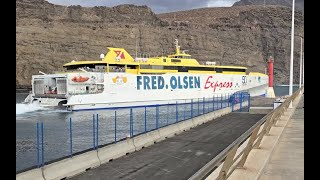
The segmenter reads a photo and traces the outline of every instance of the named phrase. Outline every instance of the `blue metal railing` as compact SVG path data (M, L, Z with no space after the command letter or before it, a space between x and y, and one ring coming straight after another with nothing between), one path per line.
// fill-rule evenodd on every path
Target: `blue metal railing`
M92 148L89 149L96 149L100 147L111 143L115 143L126 138L128 134L131 137L151 131L172 124L189 119L227 107L231 107L233 112L235 111L234 106L238 104L240 108L236 110L241 112L245 110L244 108L250 109L250 94L243 92L238 92L231 94L219 94L218 96L206 97L195 99L175 101L175 103L169 104L160 104L149 106L135 107L119 109L114 110L114 116L114 120L109 119L110 124L108 125L107 117L112 117L113 115L97 114L92 114ZM36 143L37 163L37 167L41 167L45 164L44 157L44 127L43 122L37 122L36 127ZM76 123L71 121L75 119L70 117L69 120L69 144L69 149L66 157L72 158L76 152L76 154L83 151L87 151L88 149L79 150L79 148L73 139L79 140L79 133L77 138L75 138L77 134L72 131L78 128ZM248 102L247 107L243 106L242 102ZM106 130L99 131L99 126ZM101 136L101 132L103 138L99 140L99 133ZM103 123L107 127L103 128ZM103 120L105 117L106 121ZM119 113L117 117L117 112ZM88 128L90 133L90 128ZM77 146L78 148L73 148Z
M39 127L39 122L37 122L36 127L36 133L37 149L36 147L37 151L37 166L38 168L43 166L44 164L44 133L43 135L44 131L43 129L44 127L43 122L40 123L40 130ZM40 160L40 143L39 139L40 137L40 133L41 135L41 163Z
M114 143L118 142L117 141L117 133L116 135L117 129L117 123L116 125L117 120L117 116L116 112L118 111L115 111L114 116L114 122L115 126L114 124L115 129L114 130Z
M69 122L70 126L69 130L70 128L70 157L72 158L73 151L72 150L72 119L70 116L70 121Z

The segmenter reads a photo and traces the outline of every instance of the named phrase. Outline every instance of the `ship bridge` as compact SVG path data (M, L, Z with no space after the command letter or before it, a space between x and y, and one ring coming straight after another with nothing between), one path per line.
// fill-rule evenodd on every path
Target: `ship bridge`
M64 65L67 71L77 71L81 70L84 71L113 72L124 72L134 74L154 74L177 73L185 73L208 74L213 74L217 73L228 74L241 74L246 75L246 67L240 66L227 66L215 65L215 63L208 64L202 65L195 59L191 55L186 53L187 50L180 50L180 46L178 44L178 39L175 42L175 53L166 56L143 58L133 58L126 50L122 48L118 48L108 47L108 52L106 56L103 55L101 61L73 61Z

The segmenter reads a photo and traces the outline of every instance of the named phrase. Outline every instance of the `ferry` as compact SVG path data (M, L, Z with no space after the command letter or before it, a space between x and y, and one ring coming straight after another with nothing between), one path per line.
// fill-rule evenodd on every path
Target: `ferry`
M25 100L26 103L38 102L40 106L47 107L63 107L68 110L72 111L130 107L145 106L149 106L161 104L174 104L177 102L185 102L192 99L219 97L223 94L226 95L241 91L246 91L252 96L264 96L268 87L268 75L257 72L246 72L248 68L241 66L226 66L218 65L214 62L207 62L202 65L189 54L181 50L177 39L175 42L175 53L170 55L157 57L141 58L133 58L125 49L121 48L108 47L109 53L100 55L101 60L89 61L74 61L64 64L65 71L51 74L32 75L32 90L29 95Z

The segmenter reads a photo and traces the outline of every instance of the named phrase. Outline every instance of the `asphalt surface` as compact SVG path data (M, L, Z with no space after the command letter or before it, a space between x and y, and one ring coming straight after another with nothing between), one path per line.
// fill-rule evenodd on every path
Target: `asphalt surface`
M235 140L264 116L266 114L238 113L234 112L223 116L212 121L194 128L188 131L182 133L176 136L165 140L136 152L130 154L114 160L84 173L71 178L73 180L94 180L133 179L139 179L156 180L160 179L173 180L184 180L189 178Z

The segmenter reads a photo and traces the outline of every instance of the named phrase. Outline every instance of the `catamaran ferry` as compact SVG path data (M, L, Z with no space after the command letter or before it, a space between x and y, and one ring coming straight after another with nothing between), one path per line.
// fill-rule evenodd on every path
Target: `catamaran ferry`
M60 73L36 75L32 75L32 91L24 102L37 102L42 106L61 107L65 107L69 110L85 110L115 108L140 106L162 104L169 104L199 98L210 98L224 94L230 94L240 91L247 91L252 96L257 96L264 95L268 87L268 76L262 73L254 72L246 73L247 68L239 66L219 66L212 62L208 62L204 65L200 65L197 60L193 58L188 54L180 50L177 39L175 43L176 50L175 54L165 56L145 58L132 58L125 49L108 47L108 52L106 56L100 55L101 60L95 61L73 61L63 65L66 70Z

